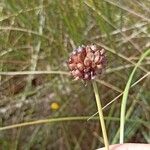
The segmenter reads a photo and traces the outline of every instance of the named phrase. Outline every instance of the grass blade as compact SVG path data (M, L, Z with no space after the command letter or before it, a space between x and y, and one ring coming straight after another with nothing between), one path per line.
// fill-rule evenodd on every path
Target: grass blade
M125 119L125 115L127 100L130 87L132 80L136 70L140 64L143 59L149 54L150 54L150 49L149 49L144 53L143 53L141 57L135 66L131 74L130 75L125 88L122 100L121 107L120 122L120 143L121 145L124 141L124 131Z

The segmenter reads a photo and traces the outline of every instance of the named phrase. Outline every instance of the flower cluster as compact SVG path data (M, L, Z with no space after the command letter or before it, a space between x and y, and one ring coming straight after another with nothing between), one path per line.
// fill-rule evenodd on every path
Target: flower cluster
M102 71L106 64L105 50L102 48L100 48L93 44L85 46L80 46L75 50L71 53L68 63L68 66L70 70L70 72L75 79L76 80L81 79L85 80L89 80L94 79L97 75L102 73Z

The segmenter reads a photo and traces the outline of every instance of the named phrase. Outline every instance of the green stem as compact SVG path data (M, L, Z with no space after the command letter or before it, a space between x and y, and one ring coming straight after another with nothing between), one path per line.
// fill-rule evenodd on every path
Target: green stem
M120 144L123 144L124 142L124 136L125 116L126 110L127 100L128 96L131 83L136 70L137 70L138 67L140 67L140 64L145 57L150 54L150 49L149 49L144 52L139 60L136 64L133 70L130 75L126 85L125 88L122 99L121 106L120 121Z
M99 95L97 86L96 81L94 81L92 82L95 96L97 106L99 115L99 118L101 126L103 136L104 140L104 142L106 150L109 150L109 144L107 136L106 129L105 125L104 118L102 110L102 108L100 100L100 96Z

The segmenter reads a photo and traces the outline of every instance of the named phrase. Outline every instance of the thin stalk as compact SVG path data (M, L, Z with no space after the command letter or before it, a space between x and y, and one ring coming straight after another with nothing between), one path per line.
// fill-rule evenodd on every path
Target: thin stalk
M39 120L32 121L19 123L17 124L10 125L2 127L0 127L0 131L2 131L12 129L23 127L37 125L49 123L54 123L72 121L85 121L90 117L88 116L73 116L69 117L64 117L54 118L50 118ZM144 121L141 119L131 120L133 119L128 119L125 121L131 122L129 123L134 123L136 122L141 124L148 128L149 123L148 121ZM119 121L120 119L116 117L106 117L103 119L114 121ZM96 117L93 117L92 120L97 120L100 118Z
M102 110L102 106L100 100L100 98L97 86L96 81L94 81L92 82L95 96L97 106L99 115L99 118L101 126L103 136L104 140L104 142L106 150L109 150L109 144L107 135L106 130L104 119L103 113Z
M102 108L102 110L103 110L108 107L108 106L114 102L124 94L124 91L121 93L113 99ZM135 82L132 84L130 88L134 87L136 85L148 76L150 75L150 72L149 72L143 76ZM86 120L88 121L98 114L98 111L95 113Z
M140 64L145 57L150 54L150 49L149 49L144 52L139 60L136 64L133 70L130 75L126 85L125 88L122 99L121 106L120 121L120 144L123 144L124 142L124 134L125 122L125 118L126 108L128 96L130 87L133 77L135 73L135 72L140 65Z

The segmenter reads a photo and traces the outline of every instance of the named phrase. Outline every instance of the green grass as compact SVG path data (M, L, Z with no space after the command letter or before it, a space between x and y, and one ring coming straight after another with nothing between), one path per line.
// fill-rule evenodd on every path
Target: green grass
M149 11L150 5L148 0L138 1L132 1L128 0L124 1L104 0L55 0L51 1L45 0L19 0L2 0L0 3L0 131L0 149L11 149L15 150L20 149L69 149L94 149L104 146L101 130L99 124L98 118L89 119L97 110L91 82L86 85L79 81L75 81L70 77L66 63L70 53L73 49L83 44L95 43L105 48L107 57L107 67L103 74L96 79L98 88L101 92L101 101L106 124L106 128L108 135L109 143L119 143L119 128L120 124L119 120L121 119L121 140L124 136L124 142L132 142L149 143L150 138L149 131L149 122L150 118L149 107L150 104L149 99L149 80L150 60L147 54L139 65L140 58L145 55L145 50L149 49L150 45L149 41L150 31L149 22L150 24ZM51 108L51 102L57 102L61 107L55 111ZM125 103L121 103L122 95L124 100ZM122 114L120 119L120 112Z
M124 132L125 120L125 116L127 101L128 96L131 83L136 70L140 64L143 59L148 55L150 55L150 49L147 50L143 53L141 57L135 66L132 72L129 77L128 81L124 90L124 94L123 94L121 106L121 110L120 113L121 111L120 120L120 143L123 144L124 142Z

